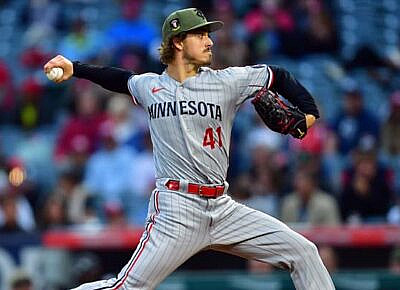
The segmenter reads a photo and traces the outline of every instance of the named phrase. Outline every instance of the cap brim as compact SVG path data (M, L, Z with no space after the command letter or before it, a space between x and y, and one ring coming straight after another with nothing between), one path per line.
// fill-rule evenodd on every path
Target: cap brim
M209 32L213 32L218 30L222 28L224 24L222 21L208 21L210 22L203 23L193 27L185 32L190 31L205 27L208 27Z

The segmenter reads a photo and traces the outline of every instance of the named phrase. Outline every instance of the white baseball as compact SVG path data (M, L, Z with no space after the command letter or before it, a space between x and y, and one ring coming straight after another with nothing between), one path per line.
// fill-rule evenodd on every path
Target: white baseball
M59 67L54 67L56 68L52 68L47 74L46 72L46 75L48 79L53 81L58 79L62 77L63 73L63 69Z

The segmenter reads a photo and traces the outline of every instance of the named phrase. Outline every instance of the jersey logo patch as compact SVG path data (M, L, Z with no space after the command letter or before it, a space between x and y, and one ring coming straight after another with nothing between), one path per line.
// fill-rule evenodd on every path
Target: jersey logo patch
M161 87L159 88L155 87L153 88L151 89L153 90L151 90L153 94L159 92L161 90L165 88Z

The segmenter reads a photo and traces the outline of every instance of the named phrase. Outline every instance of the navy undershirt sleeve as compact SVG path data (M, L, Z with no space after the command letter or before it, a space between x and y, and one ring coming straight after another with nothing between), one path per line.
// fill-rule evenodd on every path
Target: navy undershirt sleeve
M130 95L128 87L128 80L134 73L128 70L112 67L105 67L96 65L84 64L74 60L73 65L73 76L79 78L83 78L91 81L99 85L108 90L119 93Z

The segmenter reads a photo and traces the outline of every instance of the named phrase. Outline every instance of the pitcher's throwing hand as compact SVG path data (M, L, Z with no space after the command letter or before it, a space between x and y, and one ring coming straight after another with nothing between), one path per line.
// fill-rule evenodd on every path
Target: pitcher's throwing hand
M57 83L60 83L66 80L70 79L73 74L73 65L71 61L63 56L59 55L57 55L57 56L53 58L44 65L44 72L46 75L51 73L51 70L56 68L60 68L64 71L61 75L57 76L53 79L52 80Z

